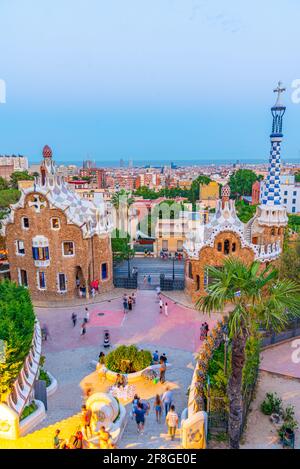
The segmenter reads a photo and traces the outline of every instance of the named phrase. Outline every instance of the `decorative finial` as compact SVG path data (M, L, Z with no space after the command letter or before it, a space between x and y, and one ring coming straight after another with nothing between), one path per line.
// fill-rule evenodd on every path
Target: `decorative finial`
M283 105L280 102L280 98L282 93L286 91L286 90L287 89L282 87L283 83L280 81L279 80L277 88L272 91L275 93L277 93L277 99L275 104L274 107L279 107Z

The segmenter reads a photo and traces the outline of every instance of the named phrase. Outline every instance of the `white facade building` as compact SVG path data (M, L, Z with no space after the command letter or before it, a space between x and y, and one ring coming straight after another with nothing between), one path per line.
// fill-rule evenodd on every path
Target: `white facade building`
M280 184L282 203L287 209L287 213L292 214L300 214L300 183L295 183L295 175L281 175L280 178ZM266 181L265 180L261 182L260 191L260 201L262 200L262 196L264 193Z

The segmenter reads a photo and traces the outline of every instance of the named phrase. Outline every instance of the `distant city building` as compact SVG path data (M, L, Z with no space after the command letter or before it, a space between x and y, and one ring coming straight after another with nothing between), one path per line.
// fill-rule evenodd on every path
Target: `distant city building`
M88 169L92 168L96 166L96 164L94 160L84 160L83 163L83 165L82 165L84 169Z
M199 199L202 203L208 207L215 208L216 204L216 202L219 198L219 185L216 181L212 181L207 184L200 184L199 189Z
M300 183L295 183L295 175L280 175L280 187L282 203L286 208L288 214L296 214L300 213ZM252 185L252 204L256 204L262 202L267 183L267 179Z
M20 155L0 155L0 177L2 177L7 180L9 180L11 175L13 172L22 171L27 171L28 169L28 161L27 157Z
M80 169L79 174L81 178L86 177L90 178L90 187L92 188L96 188L100 189L101 188L105 188L106 185L105 180L105 170L101 168L97 168L93 167L94 168L84 168Z

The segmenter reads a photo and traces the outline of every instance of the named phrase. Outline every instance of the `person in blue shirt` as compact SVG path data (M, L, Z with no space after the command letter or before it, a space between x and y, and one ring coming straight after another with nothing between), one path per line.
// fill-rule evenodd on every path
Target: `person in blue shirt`
M153 354L153 355L152 359L154 364L159 362L159 357L157 349Z
M145 422L145 415L147 411L141 402L140 401L134 411L137 427L138 432L142 434L143 434Z

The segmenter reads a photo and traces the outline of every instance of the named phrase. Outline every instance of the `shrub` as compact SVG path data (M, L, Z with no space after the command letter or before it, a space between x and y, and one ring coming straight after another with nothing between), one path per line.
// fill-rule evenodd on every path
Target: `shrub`
M30 415L35 411L37 410L37 405L34 400L29 405L25 406L21 415L20 420L22 420L29 416Z
M23 365L25 359L30 349L33 336L35 317L29 293L27 289L7 280L0 282L0 340L4 342L4 347L0 364L0 400L4 401L8 392L10 392L11 387Z
M287 429L289 429L293 431L293 432L298 428L298 424L294 417L295 413L294 406L290 405L288 405L282 412L283 423L281 427L279 428L278 433L281 439L283 438Z
M135 346L133 345L128 346L122 345L117 348L108 354L105 358L105 364L108 369L115 372L124 373L130 373L134 372L139 371L147 367L151 364L152 358L150 351L140 350Z
M278 393L267 393L265 398L261 405L261 411L266 415L270 415L274 413L279 414L283 413L282 412L282 399L276 394Z
M39 378L39 380L42 380L46 382L46 387L50 386L51 384L51 380L48 374L44 369L40 369Z

